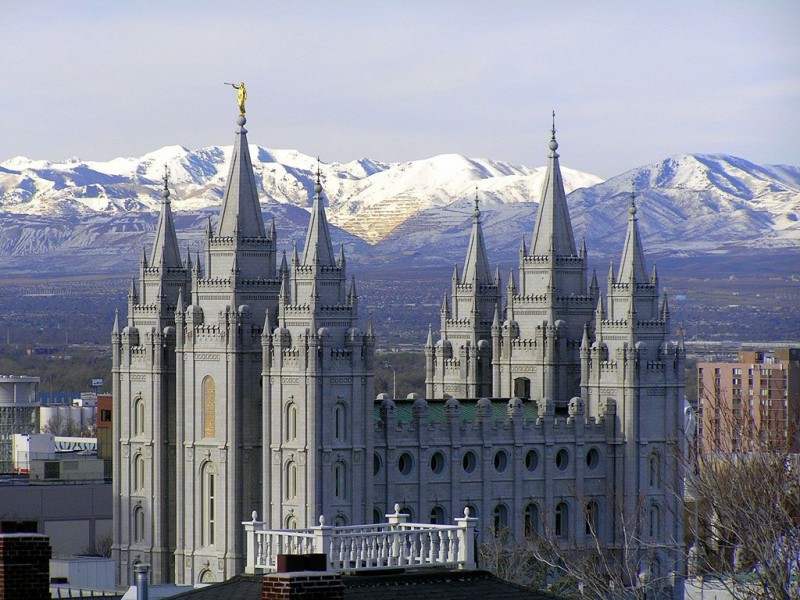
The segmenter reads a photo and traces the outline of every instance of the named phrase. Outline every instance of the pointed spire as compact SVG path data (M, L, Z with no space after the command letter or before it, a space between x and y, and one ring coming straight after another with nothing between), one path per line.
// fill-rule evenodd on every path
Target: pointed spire
M186 268L190 273L193 267L190 248L187 245L186 252Z
M344 249L344 244L340 244L340 246L339 255L337 260L337 264L340 268L344 268L346 263L346 261Z
M156 235L151 256L150 264L154 266L161 265L171 268L181 268L180 252L170 205L170 192L168 186L169 171L165 165L162 195L163 201L156 229Z
M277 231L276 227L275 218L273 214L270 221L270 227L268 235L269 239L276 243L277 240Z
M296 240L293 241L293 246L291 262L293 266L299 264L299 259Z
M613 262L610 262L609 265L608 281L611 285L615 283L615 280Z
M207 239L211 239L213 236L212 228L211 217L210 215L207 215L206 222L205 234Z
M595 269L593 269L592 274L590 285L590 295L596 296L599 289L597 274Z
M142 268L147 268L148 266L148 262L146 249L143 245L142 250L142 255L140 263Z
M371 312L368 313L367 321L367 325L366 336L370 338L374 338L373 318Z
M590 343L588 331L588 324L584 324L583 333L581 344L581 350L588 350L590 347Z
M447 294L445 293L443 297L443 300L440 311L443 316L448 317L450 316L450 310L449 308Z
M183 288L184 287L179 287L178 294L176 302L176 308L175 310L176 314L182 314L184 311Z
M658 277L656 264L654 261L653 266L651 273L650 282L653 286L658 284Z
M357 297L356 284L355 277L352 275L350 288L348 294L348 304L351 306L357 306Z
M494 284L498 291L500 290L501 286L501 278L499 265L496 267L494 279Z
M119 322L119 310L115 309L114 323L113 324L112 335L117 335L120 333Z
M452 274L452 278L451 278L453 283L456 284L460 281L459 275L458 266L457 264L454 264L453 272Z
M199 251L197 251L194 264L194 271L199 275L201 272L201 267L200 256Z
M249 238L266 237L265 229L246 135L248 131L243 127L247 119L241 115L238 119L239 129L233 147L229 172L224 192L218 227L218 235L225 237L241 236Z
M304 247L303 265L311 265L317 263L323 266L335 266L332 244L322 196L321 173L318 159L316 178L314 201Z
M527 255L527 249L524 237L520 240L519 255L521 260L522 256L523 257Z
M553 125L551 133L549 160L531 244L530 254L543 256L551 252L559 256L575 256L576 250L574 238L563 181L558 160L559 155L556 151L558 147L555 135L555 112L553 112Z
M661 320L665 322L669 320L670 312L668 304L668 295L666 291L663 293L663 297L661 311Z
M579 256L582 258L586 258L587 254L586 244L585 237L583 237L581 241L581 244L579 252Z
M495 329L499 330L500 325L499 307L497 301L494 306L494 311L492 325L492 329L495 330Z
M262 332L262 338L268 338L271 333L270 328L269 307L265 311L265 317Z
M432 325L429 323L428 333L426 341L426 348L433 348L433 334Z
M282 253L282 255L279 269L279 273L282 274L285 272L288 272L288 268L286 256L286 252L285 249Z
M621 283L626 283L630 281L641 283L647 282L647 277L644 256L639 233L636 214L637 210L635 203L634 183L632 181L632 187L630 196L629 217L629 221L619 269L617 279Z
M510 296L514 295L516 292L516 287L514 277L514 272L512 268L509 273L507 288L507 295Z
M477 187L476 188L474 203L472 229L464 265L462 283L466 283L476 281L481 284L491 284L491 274L487 257L480 218L479 201Z
M133 301L134 303L138 302L138 294L136 286L136 282L134 277L131 277L130 286L129 288L128 299Z

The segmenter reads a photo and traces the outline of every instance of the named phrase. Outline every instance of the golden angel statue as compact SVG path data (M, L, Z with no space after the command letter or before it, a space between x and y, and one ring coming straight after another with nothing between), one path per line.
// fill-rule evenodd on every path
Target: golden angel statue
M226 82L225 84L231 86L238 91L237 95L239 108L240 112L240 116L245 116L245 103L247 99L247 94L244 82L241 82L238 84Z

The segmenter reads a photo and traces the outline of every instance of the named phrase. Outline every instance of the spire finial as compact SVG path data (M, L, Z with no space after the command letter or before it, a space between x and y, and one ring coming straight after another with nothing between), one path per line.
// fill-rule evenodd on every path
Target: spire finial
M164 202L168 204L169 200L170 192L168 188L169 174L169 168L165 163L164 168L163 184L162 197L164 198Z
M477 219L480 215L479 204L478 187L476 184L475 188L474 209L473 216Z
M552 152L551 156L556 157L558 156L556 152L558 148L558 143L556 140L555 115L555 111L552 111L552 118L551 139L549 144L549 148Z
M321 180L320 159L318 155L317 160L316 180L314 188L315 194L318 195L322 192Z
M632 179L631 182L630 203L629 212L632 217L635 217L637 210L635 202L635 183Z

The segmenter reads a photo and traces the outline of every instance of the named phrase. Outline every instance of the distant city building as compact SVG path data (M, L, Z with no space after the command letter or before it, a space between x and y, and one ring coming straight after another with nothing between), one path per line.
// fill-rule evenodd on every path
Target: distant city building
M770 351L739 351L738 362L701 362L697 364L698 408L698 442L702 451L749 451L769 448L794 452L800 451L800 348L782 348Z
M603 295L595 273L588 273L586 247L574 241L553 128L545 185L530 243L520 242L518 271L510 273L503 298L500 273L490 271L476 202L465 264L453 273L450 295L443 299L439 332L428 332L425 396L414 394L404 400L373 394L375 333L371 321L359 322L356 282L347 278L345 250L332 248L319 172L304 247L278 257L276 224L263 222L247 141L244 117L240 117L217 229L207 226L204 256L180 258L165 178L163 203L152 252L141 259L139 278L131 282L126 318L113 325L114 553L122 585L130 584L136 565L152 564L153 582L220 582L244 571L244 522L255 510L269 530L313 527L321 516L333 526L378 522L397 501L412 521L450 522L468 507L482 531L505 529L519 539L537 532L569 545L623 550L644 575L665 582L661 597L683 597L684 548L682 516L683 382L684 346L669 342L670 316L666 295L660 294L657 271L646 268L633 193L627 201L628 228L618 268L610 268Z
M40 381L40 377L18 376L0 376L0 473L12 473L12 438L14 434L36 432L38 428L38 411L39 407L37 391Z

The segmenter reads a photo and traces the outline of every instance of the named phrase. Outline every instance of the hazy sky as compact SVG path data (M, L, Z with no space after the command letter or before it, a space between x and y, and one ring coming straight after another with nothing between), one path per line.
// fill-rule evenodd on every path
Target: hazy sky
M555 108L562 164L605 177L682 152L724 152L758 162L800 165L800 5L799 1L540 2L532 1L288 1L284 2L126 1L45 2L1 0L0 35L0 161L19 155L56 161L72 157L95 160L138 155L173 143L192 148L232 143L237 113L235 94L223 81L245 81L248 91L249 141L270 148L294 148L328 162L367 157L396 162L450 152L536 166L544 164L551 112Z

